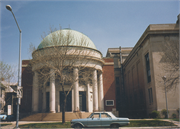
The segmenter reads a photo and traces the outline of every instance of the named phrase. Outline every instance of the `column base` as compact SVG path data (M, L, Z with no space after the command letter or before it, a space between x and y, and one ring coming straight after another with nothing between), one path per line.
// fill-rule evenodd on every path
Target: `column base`
M50 111L50 113L56 113L56 111Z

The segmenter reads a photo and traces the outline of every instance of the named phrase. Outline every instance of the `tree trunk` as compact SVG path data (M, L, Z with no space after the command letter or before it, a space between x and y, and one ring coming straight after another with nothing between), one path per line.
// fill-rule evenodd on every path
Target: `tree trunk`
M62 123L65 123L65 114L66 102L67 96L64 96L63 106L62 111Z

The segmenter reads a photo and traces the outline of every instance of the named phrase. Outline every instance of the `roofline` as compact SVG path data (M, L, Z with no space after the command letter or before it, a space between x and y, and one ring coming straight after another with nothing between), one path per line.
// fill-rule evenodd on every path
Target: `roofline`
M36 51L48 48L57 47L78 47L82 48L89 49L96 51L100 53L102 58L103 58L103 56L101 52L99 50L88 47L80 46L76 46L70 45L72 46L49 46L44 48L36 49L37 50L33 51L32 56L34 52L35 54Z
M148 38L147 37L150 35L152 35L156 34L154 35L165 34L171 33L173 34L177 33L178 35L179 31L179 25L177 24L150 24L146 29L135 45L132 50L129 54L125 61L124 61L123 65L125 66L127 65L129 61L134 55L142 46L144 40ZM157 28L156 29L152 27L156 27L158 26L160 27L160 26L164 28Z

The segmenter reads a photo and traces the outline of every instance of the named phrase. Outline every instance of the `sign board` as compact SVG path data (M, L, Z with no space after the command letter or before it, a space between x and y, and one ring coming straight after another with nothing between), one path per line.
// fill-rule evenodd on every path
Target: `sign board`
M8 105L7 108L8 108L7 113L7 115L11 115L11 105Z

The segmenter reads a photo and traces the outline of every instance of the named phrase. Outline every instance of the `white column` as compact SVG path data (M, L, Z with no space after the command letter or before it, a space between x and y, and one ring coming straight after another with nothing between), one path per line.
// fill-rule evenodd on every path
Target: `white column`
M100 111L104 111L104 102L103 89L103 82L102 71L99 75L99 109Z
M72 90L72 111L74 111L74 106L75 108L74 103L74 87Z
M97 70L95 70L94 69L92 78L93 88L93 111L98 111L98 92L97 79Z
M50 111L51 113L55 113L56 112L55 109L55 96L56 98L55 93L55 74L53 69L51 69L50 72L50 105L49 103L50 107Z
M38 108L39 104L38 99L39 101L39 93L38 80L38 74L35 70L33 78L33 89L32 98L33 96L32 101L32 111L34 112L38 112Z
M78 68L74 68L73 70L74 78L74 111L78 111L79 109L79 83L78 79L79 77L78 72Z
M43 89L43 102L42 111L45 112L46 112L46 84L44 84Z
M89 85L90 86L88 81L87 85L86 96L86 108L87 112L90 112L90 89Z

